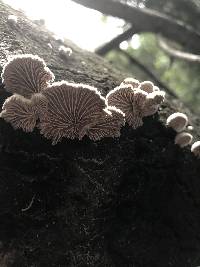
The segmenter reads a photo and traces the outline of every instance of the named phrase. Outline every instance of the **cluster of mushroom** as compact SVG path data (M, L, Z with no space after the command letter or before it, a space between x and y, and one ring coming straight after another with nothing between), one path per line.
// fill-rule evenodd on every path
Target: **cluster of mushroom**
M189 121L187 115L183 113L177 112L172 114L167 118L167 123L166 121L167 126L173 128L177 133L175 139L175 144L179 145L182 148L191 144L193 140L193 136L190 133L186 132L186 129L191 130L189 129L193 127L192 126L188 126ZM200 157L200 141L197 141L193 143L191 147L191 152L194 153L195 156Z
M65 81L53 83L54 79L54 75L47 67L44 61L37 56L29 55L21 55L12 57L4 67L2 77L6 90L14 94L7 99L3 105L0 117L11 124L15 130L20 128L26 132L32 132L35 127L39 128L42 135L51 140L53 145L59 142L63 137L72 139L77 138L81 140L85 135L95 141L105 137L119 137L121 128L125 123L125 121L135 129L143 124L142 118L156 113L160 105L164 100L164 93L150 82L140 82L131 78L125 79L120 86L110 91L108 95L104 98L97 89L91 86L83 84L69 83Z
M150 116L157 112L160 105L164 100L165 96L164 92L159 90L159 88L149 81L145 81L140 83L139 81L132 78L126 78L119 86L112 90L107 94L106 99L109 105L117 107L125 113L125 118L127 123L135 129L143 125L143 117Z

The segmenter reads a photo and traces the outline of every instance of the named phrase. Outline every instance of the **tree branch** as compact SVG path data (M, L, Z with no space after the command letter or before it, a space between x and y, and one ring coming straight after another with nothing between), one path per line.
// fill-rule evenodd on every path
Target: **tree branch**
M193 54L185 52L175 49L167 44L162 38L158 38L159 44L159 45L167 54L176 58L182 59L188 61L199 63L200 63L200 55Z
M107 43L106 43L99 47L95 50L95 53L102 56L109 52L109 51L114 49L117 48L122 41L130 39L136 32L136 30L132 27L130 27L121 34L115 37Z
M147 8L143 9L138 8L134 7L118 2L110 0L72 0L75 2L81 4L85 6L99 11L105 14L124 19L125 21L130 22L137 31L142 32L150 32L162 34L164 36L181 44L196 53L200 52L199 42L200 44L200 33L196 31L191 27L166 15L156 11Z
M135 58L127 52L125 50L121 50L120 48L115 49L120 52L122 54L128 59L131 64L135 65L142 70L146 75L159 87L163 89L170 95L176 98L178 98L176 94L165 84L156 77L148 68Z

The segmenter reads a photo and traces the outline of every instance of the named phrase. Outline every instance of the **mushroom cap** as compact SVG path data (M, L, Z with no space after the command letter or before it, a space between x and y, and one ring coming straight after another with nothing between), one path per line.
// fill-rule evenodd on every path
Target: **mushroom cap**
M136 128L142 125L143 124L141 114L141 110L143 107L146 97L147 93L139 89L133 89L133 87L129 84L127 85L121 85L112 90L107 94L106 99L109 106L113 106L119 109L124 113L125 113L125 118L128 124L134 128Z
M45 63L40 57L32 55L26 54L24 55L12 56L6 65L4 66L2 74L2 78L5 85L6 90L14 94L18 94L23 96L29 98L35 93L39 92L46 88L49 84L49 82L54 80L54 76L52 72L47 68Z
M180 132L184 130L186 127L188 123L188 118L186 114L178 112L172 114L167 118L166 125L169 127L173 128L176 132Z
M139 88L144 91L148 93L152 93L154 90L154 84L150 81L142 81L144 82L140 83Z
M125 79L124 80L120 85L131 85L134 87L132 88L137 88L140 84L140 82L136 79L129 77Z
M105 98L102 97L96 88L87 85L81 84L76 84L64 82L56 83L44 90L42 94L44 95L48 102L48 108L46 116L40 118L40 123L39 127L43 135L47 138L52 140L52 144L56 144L58 142L64 137L72 139L83 137L83 133L85 128L87 129L89 126L98 120L102 113L102 110L106 107Z
M44 94L40 93L37 93L32 95L31 99L30 99L33 105L34 111L35 109L35 113L37 117L37 118L41 118L47 115L48 105L48 101L46 97L45 98Z
M128 85L121 85L115 88L108 93L106 97L107 103L109 106L113 106L121 110L126 114L132 109L132 104L134 97L134 92L133 88L130 84Z
M158 111L160 104L164 101L165 97L165 93L162 91L152 91L154 92L150 93L147 95L145 105L143 109L143 115L144 117L153 115L154 114Z
M191 147L191 152L194 153L195 156L200 157L200 141L197 141L194 143L193 144Z
M163 91L153 91L153 92L148 94L147 97L147 101L149 105L159 105L164 101L165 97L165 92Z
M5 121L10 123L13 127L15 129L19 129L20 127L23 131L28 132L32 132L34 128L36 125L37 115L36 117L34 106L29 99L24 98L23 96L18 95L14 95L8 98L7 98L3 105L2 110L0 117L4 119Z
M158 86L154 86L153 91L160 91L159 87Z
M68 57L72 55L72 49L68 47L66 47L62 45L62 46L59 47L59 53L60 55L65 57L66 55Z
M110 107L108 106L107 108L103 110L102 115L95 124L88 129L87 134L89 137L91 139L95 141L99 140L105 137L112 137L112 138L121 136L120 135L120 131L121 127L125 124L125 114L120 110L114 107Z
M193 137L190 133L184 132L180 132L182 133L178 133L175 138L175 144L179 145L180 147L184 147L188 145L192 142L193 138Z

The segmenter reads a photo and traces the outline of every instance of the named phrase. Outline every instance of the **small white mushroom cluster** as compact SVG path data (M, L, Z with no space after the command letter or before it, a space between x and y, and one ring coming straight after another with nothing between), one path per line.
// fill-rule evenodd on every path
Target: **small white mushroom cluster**
M200 141L197 141L194 143L193 144L191 147L191 152L196 156L200 158Z
M158 110L160 106L163 102L165 98L165 93L162 91L150 81L144 81L140 83L139 81L133 78L127 78L119 85L121 86L116 87L107 94L106 99L109 106L113 106L121 110L125 114L125 118L128 125L135 129L143 125L143 118L145 117L154 115Z
M52 141L53 146L65 138L82 140L84 136L88 136L91 140L96 141L106 137L116 138L120 136L120 131L126 122L135 129L143 125L143 118L155 114L164 100L165 93L149 81L140 82L132 78L128 78L123 81L121 85L115 88L108 93L105 98L101 94L97 88L86 84L70 83L66 81L54 82L54 75L43 60L37 56L27 54L12 56L3 69L2 76L2 80L5 85L5 90L14 94L5 100L0 117L12 125L14 129L21 129L25 132L32 132L35 127L39 128L42 135L46 138ZM61 46L60 53L66 52L71 53L70 49Z
M69 58L72 54L73 53L71 48L70 47L66 47L62 45L59 47L59 53L60 57L62 57L66 59L68 59L68 56Z
M190 130L194 128L190 125L188 126L189 121L187 115L183 113L177 112L172 114L167 118L166 125L169 127L173 128L177 133L176 137L175 138L175 144L179 145L182 148L187 146L191 144L193 140L193 137L191 133L186 132L186 130ZM194 153L195 156L200 157L200 141L196 141L191 147L191 152Z

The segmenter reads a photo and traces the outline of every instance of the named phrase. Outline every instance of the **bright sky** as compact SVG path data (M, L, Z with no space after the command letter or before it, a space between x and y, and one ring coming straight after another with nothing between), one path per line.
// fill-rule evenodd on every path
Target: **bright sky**
M76 43L80 47L92 51L97 47L102 44L109 41L111 39L122 32L122 28L120 27L124 25L124 20L108 17L106 23L102 21L102 14L96 11L89 9L77 4L70 0L3 0L12 6L16 9L22 9L28 17L35 20L40 19L44 19L46 27L57 35L61 38L66 38L71 40ZM131 45L133 42L135 47L132 48L138 49L139 44L139 38L135 38L134 43L132 40Z

